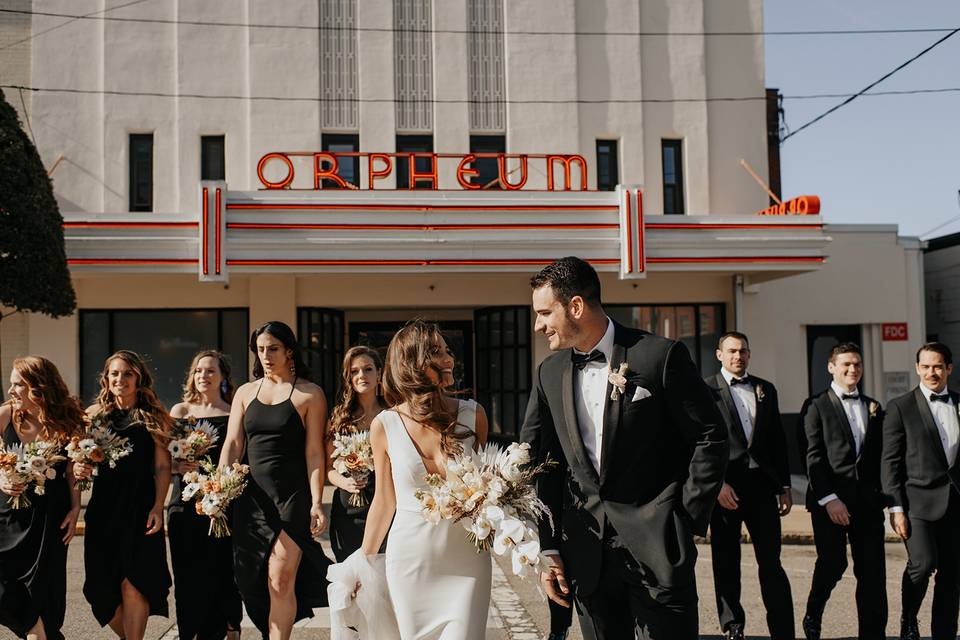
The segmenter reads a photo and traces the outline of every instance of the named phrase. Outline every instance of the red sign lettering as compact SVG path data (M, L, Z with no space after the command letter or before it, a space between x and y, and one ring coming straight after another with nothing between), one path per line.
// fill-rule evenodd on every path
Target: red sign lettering
M904 322L902 323L882 323L882 341L908 341L908 324Z
M799 197L788 200L779 205L774 205L758 212L757 215L773 216L774 215L817 215L820 211L820 200L818 196L799 196Z

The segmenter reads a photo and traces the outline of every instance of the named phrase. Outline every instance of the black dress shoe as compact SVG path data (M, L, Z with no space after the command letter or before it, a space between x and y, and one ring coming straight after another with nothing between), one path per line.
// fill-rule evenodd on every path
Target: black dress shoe
M806 640L820 640L821 636L821 620L813 617L809 615L805 615L802 621L802 627Z
M902 619L901 623L900 640L920 640L919 630L917 620L915 619L910 620Z
M744 640L744 629L742 624L738 623L731 623L725 632L725 636L724 636L726 640Z
M566 640L567 635L567 631L563 631L561 632L552 632L547 636L547 640Z

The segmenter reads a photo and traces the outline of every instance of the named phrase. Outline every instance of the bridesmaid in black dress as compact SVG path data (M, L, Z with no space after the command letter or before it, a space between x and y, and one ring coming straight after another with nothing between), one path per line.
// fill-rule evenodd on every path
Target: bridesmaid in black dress
M333 468L334 436L339 433L369 431L371 421L386 407L380 392L380 377L382 370L382 360L377 350L364 346L357 346L348 350L343 360L342 381L339 401L331 415L327 441L327 478L336 489L332 500L330 520L330 536L333 552L338 562L342 562L361 546L367 512L373 496L373 474L366 480L354 480ZM361 492L366 496L366 506L358 507L349 504L350 496Z
M0 496L0 622L19 637L34 640L61 640L66 604L66 573L67 547L74 534L80 510L80 497L65 461L55 466L56 478L46 480L44 496L36 495L31 488L0 481L0 489L6 496ZM14 360L10 378L9 401L0 406L0 430L5 445L27 444L38 439L65 443L83 430L84 414L79 401L71 397L56 367L44 358L30 356ZM20 495L27 491L32 505L18 509L10 509L7 497Z
M120 350L107 358L100 381L101 387L97 400L86 412L93 418L104 417L114 431L132 444L133 452L119 460L114 469L102 463L93 479L92 493L85 514L86 530L84 544L85 579L83 592L101 626L109 625L119 638L142 640L149 615L168 616L167 598L171 583L166 557L166 545L163 530L163 509L170 481L170 456L166 448L173 421L156 396L152 375L141 357L132 351ZM76 463L73 471L78 478L91 477L92 467Z
M239 638L242 615L242 605L233 570L232 545L230 538L218 538L208 535L210 518L196 513L193 502L182 502L182 474L198 469L198 463L172 460L173 479L167 522L174 582L177 626L180 640L218 640ZM210 460L218 462L226 435L230 406L234 391L229 364L222 353L210 350L196 353L188 371L184 387L183 401L172 408L170 413L179 426L207 421L219 438L207 454Z
M307 380L308 373L296 338L289 326L273 320L256 329L251 336L250 349L256 356L253 372L254 381L241 386L234 397L226 439L220 459L221 468L239 460L244 449L250 468L249 485L234 505L232 523L236 579L249 616L266 639L277 640L289 638L295 621L312 616L312 608L326 606L326 570L331 562L316 539L327 527L327 519L321 507L325 468L324 433L328 407L322 390Z

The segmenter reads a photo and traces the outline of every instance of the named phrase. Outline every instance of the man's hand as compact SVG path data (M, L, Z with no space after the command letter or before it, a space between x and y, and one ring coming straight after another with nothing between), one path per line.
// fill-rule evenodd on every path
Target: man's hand
M551 564L550 569L540 574L541 583L549 599L562 606L569 608L571 605L567 597L569 593L569 588L565 577L563 562L559 554L552 554L547 556Z
M890 515L890 524L896 534L903 540L908 540L910 533L910 527L909 520L906 513L901 512L892 512Z
M783 493L778 496L778 509L780 517L786 516L791 510L793 505L792 494L792 490L789 488L785 488Z
M849 526L850 522L850 514L844 503L839 498L826 502L825 508L829 518L835 524L842 526Z
M718 496L718 504L722 507L729 510L736 510L738 507L739 498L733 488L729 484L724 483Z

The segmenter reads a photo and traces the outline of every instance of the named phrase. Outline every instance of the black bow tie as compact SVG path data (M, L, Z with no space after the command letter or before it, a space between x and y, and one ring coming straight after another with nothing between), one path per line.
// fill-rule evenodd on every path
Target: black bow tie
M950 398L949 394L944 394L940 395L936 394L930 394L930 402L940 401L946 403L950 403Z
M860 398L859 394L842 394L841 397L842 400L859 400Z
M603 352L598 350L594 350L587 354L572 352L572 360L573 364L578 370L582 370L589 362L605 363L607 359Z
M740 384L745 384L745 385L749 384L749 380L747 377L741 378L732 377L730 382L730 386L734 386Z

